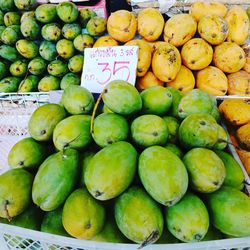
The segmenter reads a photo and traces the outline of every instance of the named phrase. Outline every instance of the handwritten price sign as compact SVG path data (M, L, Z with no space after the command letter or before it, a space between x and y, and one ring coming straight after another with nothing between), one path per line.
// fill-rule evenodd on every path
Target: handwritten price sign
M85 87L93 93L101 93L106 85L113 80L124 80L134 85L136 78L136 72L138 56L138 46L116 46L112 47L85 48L84 52L84 65L82 74L81 85Z

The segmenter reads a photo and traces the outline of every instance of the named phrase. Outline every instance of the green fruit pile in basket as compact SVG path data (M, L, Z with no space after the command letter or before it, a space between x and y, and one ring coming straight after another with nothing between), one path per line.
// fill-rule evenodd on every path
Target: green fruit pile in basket
M40 231L88 240L121 243L132 242L139 243L142 247L152 243L198 242L204 240L212 240L230 237L241 237L250 236L250 198L243 192L244 184L244 175L238 163L226 150L228 138L225 130L218 123L220 116L215 100L203 91L196 89L183 96L181 92L170 87L154 86L139 93L135 87L124 81L112 81L106 87L96 102L92 94L85 88L73 85L66 88L59 104L46 104L36 109L29 120L28 129L31 136L15 143L8 156L10 170L0 175L0 215L2 222L34 229L33 222L18 221L31 209L36 205L43 216Z
M84 48L93 46L95 38L103 34L106 30L106 21L103 17L98 17L94 11L89 9L78 9L74 3L68 2L63 2L57 5L53 4L45 4L37 5L36 0L0 0L0 92L28 92L39 91L46 92L52 90L64 89L69 85L79 85L84 58L83 52ZM98 18L98 23L94 22L93 18Z

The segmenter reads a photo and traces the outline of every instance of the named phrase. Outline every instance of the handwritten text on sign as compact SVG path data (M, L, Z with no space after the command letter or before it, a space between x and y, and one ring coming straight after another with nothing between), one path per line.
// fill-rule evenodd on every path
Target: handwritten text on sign
M84 51L84 64L82 76L81 85L85 87L90 91L94 93L101 93L106 85L113 80L124 80L134 85L136 78L136 72L138 56L138 46L115 46L113 47L109 47L87 48Z

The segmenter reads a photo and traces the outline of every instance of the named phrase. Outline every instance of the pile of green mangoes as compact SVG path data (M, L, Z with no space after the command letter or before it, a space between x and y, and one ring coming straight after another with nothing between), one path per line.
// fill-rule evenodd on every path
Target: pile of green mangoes
M46 92L52 90L64 89L71 84L79 85L81 80L80 75L82 70L84 59L83 52L85 47L92 47L94 43L94 38L103 34L106 30L106 20L98 15L92 10L87 8L78 10L77 6L73 3L69 2L63 2L57 5L53 4L44 4L37 6L36 0L0 0L0 92L26 92L41 91ZM86 27L86 33L82 33Z
M233 157L225 151L228 141L227 133L218 123L220 116L215 100L205 92L195 89L184 95L179 91L171 87L153 86L139 93L134 86L124 81L117 80L109 83L96 101L92 94L84 87L72 85L64 90L59 104L46 104L38 108L31 116L28 126L30 137L22 139L14 145L8 156L10 170L0 175L0 212L1 222L55 234L96 241L123 243L136 242L142 247L152 243L164 243L193 242L226 238L250 236L250 199L242 190L244 186L244 175L239 165Z

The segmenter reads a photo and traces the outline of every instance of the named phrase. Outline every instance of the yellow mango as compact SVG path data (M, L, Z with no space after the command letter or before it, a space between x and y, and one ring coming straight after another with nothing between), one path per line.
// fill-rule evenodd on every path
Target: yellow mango
M250 123L249 123L247 124L246 124L240 127L236 132L236 137L237 135L238 140L240 143L245 149L250 151Z
M228 11L225 5L221 3L215 2L196 2L191 5L190 14L197 20L195 21L200 21L201 18L206 15L213 14L223 17L225 17Z
M160 36L162 33L164 26L164 19L160 11L154 8L147 8L142 10L141 10L138 15L138 33L146 40L151 42L157 40Z
M204 69L197 72L196 77L196 87L214 96L221 96L226 94L227 93L228 85L228 81L226 75L221 70L217 68L212 66L209 66Z
M137 29L137 21L134 14L133 13L126 10L118 10L118 11L111 13L107 21L107 30L110 36L114 38L116 40L120 42L124 42L124 43L133 39L136 33Z
M228 23L229 27L229 33L227 39L227 41L232 42L234 42L240 45L244 43L248 36L249 26L249 21L248 16L246 12L242 7L238 6L233 6L228 12L225 18Z
M243 68L246 62L246 58L245 54L243 50L240 46L235 43L229 42L225 42L215 47L213 58L213 59L215 66L222 70L224 72L229 73L233 73L238 71Z
M217 15L211 14L213 15L207 15L202 17L199 22L198 25L198 31L201 37L208 42L213 45L218 45L222 43L226 40L228 33L229 29L227 21L223 18Z
M118 46L119 45L117 41L113 38L110 36L101 36L103 37L99 37L96 41L93 46L93 48L98 47L116 46Z
M137 69L137 76L142 77L140 76L144 76L147 72L151 64L152 50L150 46L146 41L139 39L135 39L137 40L132 40L126 43L125 46L139 46L139 51Z
M181 65L181 68L177 75L175 79L167 84L169 86L167 87L172 87L179 90L180 91L184 93L186 93L193 89L195 85L195 79L193 74L192 71L183 65Z
M181 67L181 57L179 52L177 48L172 45L168 43L159 46L155 51L153 55L152 62L152 70L156 77L162 81L165 82L170 82L175 78Z
M250 151L242 150L237 150L237 152L246 170L248 174L249 176L250 174Z
M240 71L228 75L228 94L233 95L237 95L250 96L250 74L243 70L240 70Z
M164 82L163 82L156 77L152 71L148 71L143 77L139 77L137 80L136 87L138 90L142 90L146 89L150 87L157 86L164 86Z
M250 73L250 46L245 46L247 47L243 47L244 53L245 51L246 58L246 62L243 68L246 72Z
M193 17L191 15L187 14L177 14L170 18L166 23L164 29L164 40L177 47L181 46L194 37L195 34L197 29L197 23Z
M212 60L213 54L213 50L211 46L204 40L201 38L194 38L190 40L182 47L181 53L183 64L192 70L200 70L207 67L211 62Z

